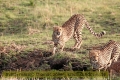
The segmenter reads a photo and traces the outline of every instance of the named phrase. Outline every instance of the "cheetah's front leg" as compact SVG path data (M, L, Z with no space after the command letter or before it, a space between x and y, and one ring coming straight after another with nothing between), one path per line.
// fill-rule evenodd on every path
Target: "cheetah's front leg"
M62 52L64 48L65 44L65 43L61 44L60 45L60 51Z
M58 44L54 44L54 47L52 53L54 55L57 48Z

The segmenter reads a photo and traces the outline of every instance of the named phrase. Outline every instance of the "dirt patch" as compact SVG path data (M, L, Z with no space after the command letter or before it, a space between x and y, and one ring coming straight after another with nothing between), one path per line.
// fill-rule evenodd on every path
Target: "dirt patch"
M69 48L64 48L64 51L70 52L77 51L75 49Z
M16 55L14 55L10 57L8 62L7 63L3 62L6 60L7 56L6 54L5 56L5 54L1 56L2 58L2 65L5 65L2 67L6 70L15 70L19 69L24 70L33 70L37 68L38 66L39 68L39 63L41 62L43 58L51 56L51 52L47 52L42 50L37 49L39 50L35 49L37 50L25 52L22 52Z
M9 57L5 54L1 54L1 60L0 67L1 65L1 70L49 70L53 69L60 70L87 70L87 68L89 65L84 64L79 61L79 60L67 57L55 59L54 55L53 57L52 54L52 53L48 51L46 51L39 49L34 49L36 50L25 52L20 52L20 53L16 55L11 55L13 56Z

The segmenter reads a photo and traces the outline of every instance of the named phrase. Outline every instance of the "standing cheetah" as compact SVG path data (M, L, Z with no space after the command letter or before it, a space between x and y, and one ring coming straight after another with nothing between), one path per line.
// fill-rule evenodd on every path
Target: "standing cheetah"
M54 55L57 47L58 47L58 43L61 47L61 50L62 52L65 45L65 41L66 42L73 36L75 40L75 43L73 49L79 49L82 43L82 29L84 28L84 24L90 32L95 36L98 37L102 37L105 33L105 31L102 32L98 34L99 33L95 33L89 25L87 21L84 17L84 16L80 14L76 14L74 15L61 26L63 27L59 27L59 26L53 28L52 41L53 39L54 45L53 53Z

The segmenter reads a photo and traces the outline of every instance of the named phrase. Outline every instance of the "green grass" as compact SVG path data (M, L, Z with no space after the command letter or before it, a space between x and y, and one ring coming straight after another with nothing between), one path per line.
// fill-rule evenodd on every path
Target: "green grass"
M120 15L119 12L120 12L119 9L120 6L119 5L120 1L118 0L113 1L113 0L108 1L100 0L94 0L88 1L90 0L79 1L75 0L73 1L69 0L64 1L64 0L57 1L45 0L44 1L40 0L41 1L37 0L33 1L34 0L23 0L25 1L17 0L12 2L14 3L10 3L11 0L3 0L5 1L1 1L1 6L0 4L1 10L0 22L2 29L1 27L1 32L2 30L5 32L11 32L5 29L8 29L8 24L9 26L9 28L14 29L15 27L19 27L20 31L21 30L29 25L30 25L33 27L44 28L48 27L50 28L55 25L61 25L72 15L77 13L84 14L85 16L88 20L91 25L92 23L92 26L97 27L96 25L99 25L100 28L103 28L108 31L112 28L112 29L116 31L117 30L116 28L120 26L119 21L120 21L119 16ZM19 33L19 30L18 32L15 33ZM19 24L16 24L17 23Z
M14 41L16 43L21 45L25 45L27 46L25 50L24 48L25 53L27 51L31 51L35 49L41 49L45 51L51 51L54 45L46 44L43 45L44 42L49 41L52 39L52 34L53 26L59 25L60 26L74 14L83 14L88 21L90 25L96 33L97 32L106 31L106 35L99 39L98 39L91 34L86 28L82 30L83 34L83 43L80 49L76 51L72 52L68 51L64 51L62 55L59 55L55 56L55 59L60 59L61 56L64 58L64 54L68 57L74 57L78 59L80 59L83 57L88 57L88 51L89 50L85 49L95 45L100 45L104 43L108 42L108 40L114 40L119 42L120 40L120 17L119 19L120 13L120 1L118 0L0 0L0 40L1 44L0 46L4 46L9 44ZM28 35L27 27L29 27L30 26L37 29L41 31L40 32L32 35ZM65 48L69 48L73 46L74 44L74 40L70 39L66 44ZM84 60L82 61L85 62L89 63L88 59ZM9 59L6 58L5 62L7 62ZM14 52L13 52L13 54L18 54ZM42 69L44 66L43 64ZM13 59L16 60L16 58Z
M84 15L95 32L100 32L104 30L108 33L102 38L100 39L95 38L87 29L83 29L83 41L84 39L82 46L90 46L96 44L102 43L106 43L109 39L112 39L118 41L120 36L116 36L119 35L120 28L120 18L119 20L120 13L119 15L120 11L119 12L120 5L119 7L120 1L118 0L85 0L81 1L75 0L74 1L70 0L65 0L67 1L62 0L58 1L46 0L22 0L16 0L11 2L11 0L3 0L5 1L0 1L0 16L0 32L2 36L0 36L0 41L7 44L8 43L12 43L10 42L14 41L19 44L23 44L27 45L29 49L34 48L42 48L46 50L50 50L48 45L42 45L43 42L49 40L51 40L52 30L53 26L57 25L61 26L65 21L69 19L71 15L79 13ZM28 36L27 32L27 28L28 26L32 26L32 28L36 28L40 30L41 32L42 33L35 34ZM74 40L71 40L66 43L66 47L70 47L74 44ZM82 49L81 47L81 49L80 52Z

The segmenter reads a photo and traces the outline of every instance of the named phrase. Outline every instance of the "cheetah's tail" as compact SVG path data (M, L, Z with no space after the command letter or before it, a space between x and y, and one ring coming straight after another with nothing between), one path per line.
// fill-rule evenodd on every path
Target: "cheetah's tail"
M104 31L100 32L102 33L97 33L93 31L93 30L89 25L87 21L86 20L85 24L88 30L95 36L99 38L106 34L106 32Z

